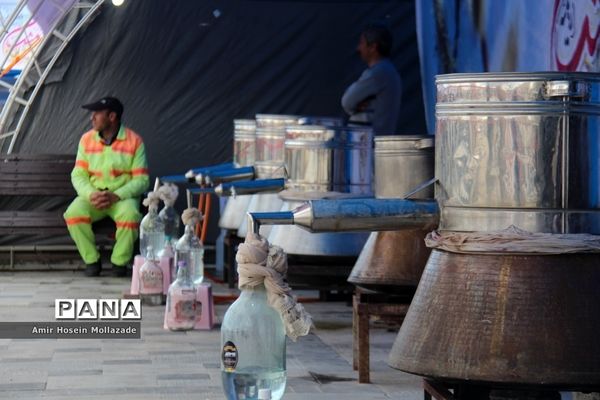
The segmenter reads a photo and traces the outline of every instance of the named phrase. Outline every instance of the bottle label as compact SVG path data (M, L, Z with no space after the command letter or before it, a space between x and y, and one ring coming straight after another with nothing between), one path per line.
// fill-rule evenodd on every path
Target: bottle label
M177 322L192 321L196 319L196 307L195 292L192 298L183 291L180 295L174 295L174 303L175 319Z
M141 271L140 288L140 292L146 294L162 293L163 289L163 282L162 271L157 268L154 271L153 269Z
M225 372L234 372L238 361L238 352L236 347L232 341L228 341L223 345L222 357L222 361Z

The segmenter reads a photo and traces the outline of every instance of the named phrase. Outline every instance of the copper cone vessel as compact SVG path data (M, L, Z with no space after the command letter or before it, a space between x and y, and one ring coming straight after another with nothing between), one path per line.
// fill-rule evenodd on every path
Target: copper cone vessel
M411 305L389 357L389 364L393 367L410 373L448 381L462 380L496 385L539 385L567 390L582 390L600 387L600 254L524 255L494 254L460 254L434 250L426 266Z
M417 286L431 250L426 247L424 240L428 230L412 229L411 230L375 232L371 233L349 277L348 281L362 288L385 293L396 294L406 289L413 291Z

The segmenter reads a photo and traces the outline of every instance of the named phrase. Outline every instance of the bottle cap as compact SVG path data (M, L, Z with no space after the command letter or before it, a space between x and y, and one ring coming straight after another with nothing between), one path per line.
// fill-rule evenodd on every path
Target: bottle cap
M261 400L271 400L271 389L267 389L259 389L258 394L258 399Z

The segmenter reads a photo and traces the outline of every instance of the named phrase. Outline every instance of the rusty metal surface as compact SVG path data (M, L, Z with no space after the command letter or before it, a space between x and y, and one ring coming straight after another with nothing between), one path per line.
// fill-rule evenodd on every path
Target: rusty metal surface
M429 230L414 230L375 232L371 233L348 279L349 282L366 289L392 294L400 290L404 287L416 287L419 281L431 250L425 246L424 239Z
M539 385L574 390L600 388L600 313L597 308L600 303L600 255L578 254L546 256L520 255L464 255L434 250L425 269L408 313L390 354L389 363L392 367L411 373L443 380L464 380L516 385Z

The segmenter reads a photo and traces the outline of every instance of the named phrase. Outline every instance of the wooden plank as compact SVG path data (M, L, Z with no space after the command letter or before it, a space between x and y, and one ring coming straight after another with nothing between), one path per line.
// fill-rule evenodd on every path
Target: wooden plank
M0 234L9 235L7 234L18 235L65 235L69 233L66 226L62 228L58 227L47 227L42 229L38 227L34 228L28 227L23 228L13 227L0 227Z
M46 180L24 181L4 181L0 180L0 189L9 188L11 189L16 188L33 188L37 187L42 188L48 187L51 188L53 187L59 189L67 188L72 187L71 181L64 181L60 182L52 180Z
M75 159L75 154L26 154L14 153L12 154L2 156L2 160L66 160Z
M453 394L442 384L438 382L431 380L427 379L423 379L423 383L424 391L434 398L438 400L455 400Z
M5 163L0 162L0 173L16 173L23 174L32 173L47 174L70 173L74 166L74 163L46 163L48 162L40 163L15 163L11 162Z
M7 196L46 196L69 197L74 197L76 193L73 188L69 189L65 188L59 191L55 188L19 188L18 192L14 191L8 191L11 189L0 189L0 195Z
M70 174L45 174L47 175L39 174L27 174L5 173L0 173L0 181L8 181L6 182L15 181L37 181L44 180L42 181L65 182L71 182Z
M26 219L0 220L0 227L23 228L29 228L60 227L66 227L65 220L57 217L55 218L33 219Z
M0 219L21 218L41 218L52 215L57 215L64 211L57 211L51 210L53 211L37 210L4 210L0 212Z

